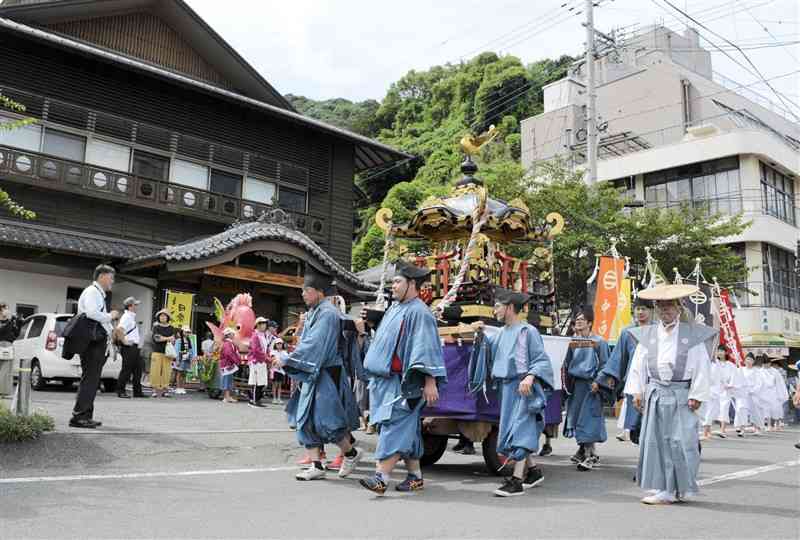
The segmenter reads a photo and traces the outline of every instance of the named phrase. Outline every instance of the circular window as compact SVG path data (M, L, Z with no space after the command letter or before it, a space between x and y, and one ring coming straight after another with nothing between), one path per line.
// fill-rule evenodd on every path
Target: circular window
M82 168L75 166L70 166L67 170L66 181L69 183L79 184L81 182L82 172Z
M127 193L129 181L126 177L118 177L116 183L116 187L119 192L123 193Z
M140 192L143 196L147 197L151 197L153 194L153 185L149 183L142 183L140 186Z
M194 193L190 192L185 192L183 196L183 201L184 205L191 207L193 207L196 203L196 197Z
M314 220L312 226L314 232L318 234L322 232L323 228L323 226L322 222L318 220Z
M30 157L24 156L18 156L15 162L15 166L18 171L23 172L27 172L31 170L32 164Z
M236 209L236 205L231 201L226 201L223 206L225 213L232 214L234 213Z
M99 171L94 173L92 177L92 181L95 186L99 188L105 188L108 183L108 179L105 173Z
M40 173L44 178L53 179L57 178L58 172L58 168L55 162L48 160L41 164Z
M253 217L254 213L254 211L253 207L249 205L245 205L243 208L243 213L244 217L249 218Z

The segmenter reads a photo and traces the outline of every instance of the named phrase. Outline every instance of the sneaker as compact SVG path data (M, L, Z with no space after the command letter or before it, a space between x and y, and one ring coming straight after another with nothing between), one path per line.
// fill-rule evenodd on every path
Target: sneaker
M358 463L362 458L364 453L360 448L354 447L356 455L352 457L342 456L344 459L340 466L338 474L340 478L344 478L350 475L355 469Z
M511 477L499 488L494 491L494 496L505 497L510 497L524 495L523 481L515 477Z
M675 497L665 491L660 491L655 494L645 497L640 501L644 504L651 505L667 505L671 504L675 502Z
M344 455L342 454L338 454L335 459L326 465L326 468L330 470L334 470L338 471L341 467L344 459Z
M418 478L417 476L409 474L403 482L399 484L395 487L396 491L401 492L409 492L422 490L424 487L424 482L422 478Z
M582 461L577 464L577 469L581 471L588 471L592 470L594 465L596 462L591 455Z
M543 472L540 467L531 467L528 471L524 480L522 484L524 489L528 489L533 488L539 485L543 482L544 478Z
M715 432L717 433L713 433L718 437L723 439L727 438L727 435L725 433L719 432Z
M626 442L627 439L626 434L624 431L616 434L616 439L621 442Z
M800 450L800 442L799 442L794 445L794 447L799 450Z
M380 479L376 473L373 477L359 480L359 484L366 489L371 491L375 493L380 496L383 496L387 488L387 484L381 479Z
M264 408L265 406L260 402L252 401L252 400L248 402L248 404L249 406L255 408Z
M545 443L542 448L538 454L540 456L547 456L551 454L552 454L552 445Z
M296 479L302 481L309 481L323 479L326 477L326 473L325 469L319 469L313 465L310 467L305 469L296 475Z
M459 441L452 449L452 451L457 453L462 451L465 447L466 446L464 442L463 441Z
M585 451L581 447L570 459L571 462L577 464L582 462L585 458Z
M594 464L595 464L599 463L600 459L600 456L596 454L593 454L588 457L588 459Z

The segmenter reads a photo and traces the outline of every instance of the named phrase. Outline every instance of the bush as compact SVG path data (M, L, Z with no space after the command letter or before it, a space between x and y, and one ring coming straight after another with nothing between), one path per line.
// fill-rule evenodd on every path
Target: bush
M54 421L50 416L39 413L35 413L29 416L15 416L5 406L0 406L0 443L11 443L35 439L39 437L44 431L53 431L55 426Z

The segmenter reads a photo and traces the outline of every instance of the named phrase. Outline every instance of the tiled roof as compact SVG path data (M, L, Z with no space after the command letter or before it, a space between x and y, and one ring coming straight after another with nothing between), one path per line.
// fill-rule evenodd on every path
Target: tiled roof
M341 280L351 287L361 290L373 290L374 286L367 283L341 265L305 234L292 228L289 220L275 219L275 215L285 215L281 210L273 211L272 222L266 216L252 222L236 223L221 233L181 244L166 247L157 253L140 257L129 262L134 266L138 264L161 259L165 262L186 262L212 258L248 243L263 241L276 241L285 242L300 248L316 261L337 280Z
M136 242L130 242L90 235L31 224L18 222L0 221L0 244L37 248L104 258L119 259L128 259L149 256L159 251L159 246Z

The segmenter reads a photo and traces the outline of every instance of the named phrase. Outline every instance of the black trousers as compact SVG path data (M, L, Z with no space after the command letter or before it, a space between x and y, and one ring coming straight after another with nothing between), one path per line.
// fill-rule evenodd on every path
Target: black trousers
M255 388L255 394L254 398L255 402L259 402L262 400L264 392L264 388L266 388L262 385L256 385Z
M117 390L118 395L126 393L126 385L132 376L133 382L133 391L134 395L142 395L142 389L141 381L143 370L143 362L137 345L131 345L127 346L122 346L120 350L122 358L122 365L118 381Z
M80 355L82 372L82 376L80 382L73 411L73 419L78 420L89 420L93 418L94 402L100 382L101 371L104 364L107 345L106 340L101 340L90 343L86 351Z

